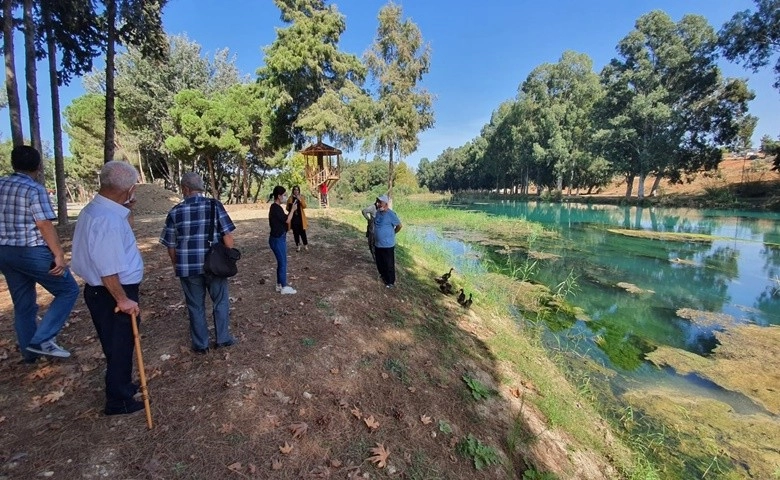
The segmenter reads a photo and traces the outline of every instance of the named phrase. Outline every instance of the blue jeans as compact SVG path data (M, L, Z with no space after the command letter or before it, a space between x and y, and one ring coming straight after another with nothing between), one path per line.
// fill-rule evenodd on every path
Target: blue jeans
M277 284L284 286L287 286L287 258L286 239L286 235L278 237L269 236L269 245L275 256L277 261L276 280Z
M39 344L55 337L63 327L79 294L79 288L70 271L66 270L63 276L55 276L48 273L54 260L53 255L47 246L31 247L0 246L0 271L5 277L14 305L14 320L18 344L24 358L32 359L37 356L25 350L30 343ZM39 284L55 297L39 324L35 324L38 310L36 284Z
M213 317L215 329L216 344L228 343L234 340L229 329L229 303L228 282L226 278L208 276L200 274L180 278L188 310L192 348L198 350L209 348L209 335L206 317L205 295L208 290L213 306Z

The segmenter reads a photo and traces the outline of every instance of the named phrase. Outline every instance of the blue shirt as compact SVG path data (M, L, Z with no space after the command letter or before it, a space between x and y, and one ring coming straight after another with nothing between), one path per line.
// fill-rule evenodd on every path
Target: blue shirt
M130 213L129 209L109 199L98 194L83 208L78 217L73 237L71 266L73 271L92 287L103 285L102 278L116 274L121 285L130 285L139 284L143 278L143 261L133 232L128 220Z
M0 245L9 246L47 246L35 222L39 221L56 219L47 191L43 186L26 174L17 172L9 176L0 178Z
M235 230L234 225L221 202L207 198L200 194L188 197L170 210L167 216L164 228L159 241L163 246L176 249L175 273L177 277L185 277L203 274L203 266L206 254L210 247L210 243L217 243L222 236ZM211 206L213 202L215 206L216 219L211 240L207 238L209 227L211 223Z
M375 230L374 230L376 238L375 242L375 246L379 248L390 248L395 246L395 227L401 224L400 220L395 212L389 209L384 211L378 210L375 216Z

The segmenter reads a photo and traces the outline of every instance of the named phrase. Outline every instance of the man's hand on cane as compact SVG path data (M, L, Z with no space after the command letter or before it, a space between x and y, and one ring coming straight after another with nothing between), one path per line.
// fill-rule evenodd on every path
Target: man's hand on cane
M129 315L140 315L140 309L137 302L134 301L129 298L125 298L118 301L117 304L117 309L120 311Z

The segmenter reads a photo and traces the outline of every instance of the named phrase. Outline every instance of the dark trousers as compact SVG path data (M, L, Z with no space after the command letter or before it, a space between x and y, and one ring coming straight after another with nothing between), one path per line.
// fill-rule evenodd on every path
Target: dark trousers
M106 394L106 409L121 409L133 402L133 397L137 391L137 387L132 381L134 341L130 316L121 312L115 314L116 301L104 286L93 287L86 284L84 291L85 302L89 310L107 362L107 367L105 376ZM133 285L123 285L126 295L131 299L137 302L139 298L139 284Z
M306 230L303 227L302 221L299 220L296 225L296 219L294 218L291 225L296 246L300 245L301 239L304 246L308 245Z
M394 253L394 247L386 248L375 247L375 257L377 268L382 279L386 285L393 285L396 280Z

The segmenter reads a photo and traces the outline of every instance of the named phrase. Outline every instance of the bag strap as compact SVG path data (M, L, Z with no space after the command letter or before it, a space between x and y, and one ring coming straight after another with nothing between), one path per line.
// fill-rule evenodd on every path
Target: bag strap
M212 199L207 199L210 203L210 211L208 232L207 241L209 248L212 246L214 234L215 225L217 220L216 217L216 202Z

